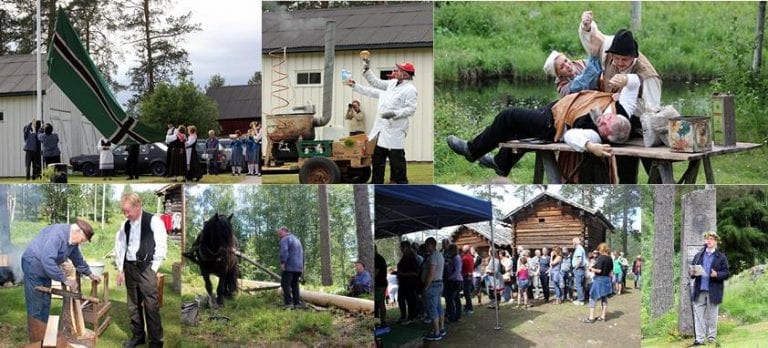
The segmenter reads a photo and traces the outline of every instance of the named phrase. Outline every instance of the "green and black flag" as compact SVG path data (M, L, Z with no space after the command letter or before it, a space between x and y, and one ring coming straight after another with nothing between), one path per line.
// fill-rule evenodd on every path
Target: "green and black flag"
M138 119L128 116L119 104L85 49L77 33L70 23L63 9L58 9L55 31L48 52L48 75L64 93L93 125L107 138L114 144L129 144L136 143L143 144L164 141L164 131L142 124Z

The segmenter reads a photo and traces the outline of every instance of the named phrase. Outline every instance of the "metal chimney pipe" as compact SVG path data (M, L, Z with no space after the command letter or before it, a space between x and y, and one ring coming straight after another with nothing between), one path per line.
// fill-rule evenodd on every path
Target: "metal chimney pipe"
M332 116L333 108L333 90L334 72L335 50L335 31L336 21L327 21L326 24L325 35L324 58L323 86L322 113L320 118L313 118L313 125L316 127L321 127L326 125L329 123Z

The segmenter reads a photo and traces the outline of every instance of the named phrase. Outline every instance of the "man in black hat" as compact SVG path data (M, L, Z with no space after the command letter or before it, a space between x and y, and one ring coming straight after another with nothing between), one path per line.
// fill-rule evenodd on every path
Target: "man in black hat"
M51 294L35 290L35 286L51 287L52 279L68 286L73 290L77 292L77 284L75 278L67 278L60 266L68 259L72 261L77 271L98 282L101 278L91 272L80 251L79 245L91 240L93 234L93 230L90 224L84 220L78 218L74 224L54 224L43 229L29 245L22 256L22 268L24 275L24 284L25 302L27 310L28 332L29 343L43 340L49 315L51 302Z
M650 62L639 50L638 42L634 39L632 32L626 29L620 29L612 36L606 36L598 29L597 25L593 20L591 11L587 11L582 14L582 20L579 31L581 41L584 48L589 52L594 40L599 40L603 41L601 61L603 72L599 85L600 90L607 92L615 93L626 85L626 74L635 74L639 76L641 83L636 110L630 120L633 126L633 134L642 134L642 128L638 116L646 112L654 112L659 110L661 105L661 77ZM638 159L630 157L617 156L618 173L621 184L637 184ZM647 169L649 164L644 164Z

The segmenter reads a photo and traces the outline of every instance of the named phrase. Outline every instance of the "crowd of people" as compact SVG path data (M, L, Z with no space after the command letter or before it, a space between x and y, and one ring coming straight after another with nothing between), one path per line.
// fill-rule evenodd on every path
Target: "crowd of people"
M558 305L570 300L575 305L589 304L590 315L581 321L588 323L606 319L608 297L626 291L626 273L631 271L635 281L635 289L639 288L643 261L639 254L631 266L623 252L611 252L607 244L603 242L588 254L584 248L582 239L576 236L569 247L555 246L551 248L531 249L519 246L513 251L489 248L489 255L484 257L477 251L484 248L467 245L459 246L447 239L443 240L439 250L435 238L429 238L421 245L407 241L400 242L401 257L396 267L380 266L387 272L384 281L387 295L377 302L376 314L382 326L386 324L386 306L398 306L400 314L397 324L404 326L420 321L432 326L423 339L433 341L440 340L448 334L444 324L458 322L465 315L473 314L475 309L474 298L478 305L483 303L482 297L485 293L489 298L486 307L493 309L511 305L524 309L541 302ZM599 301L602 305L602 314L596 318L593 311ZM376 287L381 283L377 277Z
M243 174L243 168L247 165L247 173L244 175L261 176L261 147L263 136L263 129L258 122L251 122L249 126L249 130L243 135L239 129L235 131L234 135L229 135L232 140L230 147L231 151L230 165L233 176ZM209 148L206 144L206 150L215 153L219 142L216 142L215 147L213 143ZM210 136L215 138L215 134L208 133ZM216 158L215 154L211 155L212 158Z
M198 137L196 125L177 126L169 122L164 141L167 147L165 176L177 182L180 176L183 181L199 181L206 172L212 175L218 175L222 166L220 143L214 130L209 130L202 154L198 154L197 147ZM43 123L38 120L25 125L23 129L26 175L26 181L40 178L44 167L61 162L60 139L50 123ZM242 174L247 169L246 175L261 176L261 147L263 136L263 127L256 121L250 123L248 131L244 135L238 130L230 137L232 141L230 146L231 156L228 161L233 176ZM117 145L105 136L96 143L96 149L99 156L98 173L104 180L111 180L115 174L115 160L113 151ZM127 146L126 171L128 180L139 180L139 170L138 165L140 149L138 143ZM202 169L201 163L207 167Z

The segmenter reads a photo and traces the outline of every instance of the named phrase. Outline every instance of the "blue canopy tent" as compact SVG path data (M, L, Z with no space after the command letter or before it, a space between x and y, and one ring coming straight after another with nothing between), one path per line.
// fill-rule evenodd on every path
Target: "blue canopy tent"
M469 196L435 185L376 185L375 190L375 239L399 236L408 233L476 222L492 220L492 207L491 202Z

